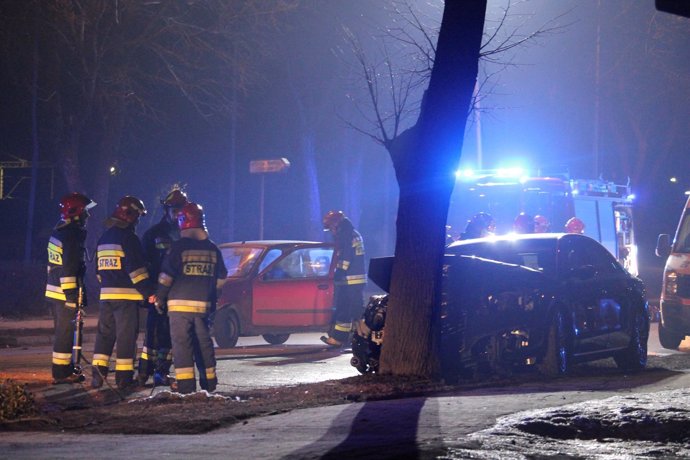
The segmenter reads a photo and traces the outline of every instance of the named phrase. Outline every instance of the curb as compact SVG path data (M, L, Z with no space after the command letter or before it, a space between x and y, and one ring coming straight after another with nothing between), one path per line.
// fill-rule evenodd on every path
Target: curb
M52 345L54 337L52 330L28 330L8 331L0 331L0 348L10 348L38 346ZM91 343L95 342L96 332L96 328L90 328L84 331L82 338L82 343Z

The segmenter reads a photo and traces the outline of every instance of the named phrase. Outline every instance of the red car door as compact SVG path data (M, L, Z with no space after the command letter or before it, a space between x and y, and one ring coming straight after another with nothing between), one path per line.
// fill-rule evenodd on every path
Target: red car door
M252 324L259 326L329 326L333 309L333 248L325 246L310 246L296 249L286 254L267 267L253 282Z

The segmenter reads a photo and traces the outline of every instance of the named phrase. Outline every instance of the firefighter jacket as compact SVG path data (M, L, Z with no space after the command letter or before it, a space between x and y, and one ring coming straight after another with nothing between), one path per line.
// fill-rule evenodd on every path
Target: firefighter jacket
M86 237L86 230L77 223L60 222L52 232L47 249L48 253L47 280L45 296L48 298L66 302L68 307L76 307L78 300L78 288L83 279L85 271L84 256L85 252L84 245Z
M366 280L363 239L359 232L355 230L349 219L345 218L338 226L335 238L335 249L337 261L336 269L334 279L335 284L346 285L366 284Z
M160 221L145 232L142 238L142 242L149 266L149 273L150 277L153 281L157 280L158 276L164 256L169 252L173 241L179 240L180 236L177 228L167 220L165 215Z
M227 271L220 251L210 239L196 239L184 237L173 243L171 250L164 260L158 280L158 289L157 296L161 302L167 300L167 308L169 313L175 312L209 314L215 306L217 287L223 284L227 277Z
M139 301L143 300L153 293L155 286L149 275L142 245L138 237L135 233L133 225L122 226L115 224L106 230L98 241L97 254L97 271L99 280L101 284L100 300L132 300Z

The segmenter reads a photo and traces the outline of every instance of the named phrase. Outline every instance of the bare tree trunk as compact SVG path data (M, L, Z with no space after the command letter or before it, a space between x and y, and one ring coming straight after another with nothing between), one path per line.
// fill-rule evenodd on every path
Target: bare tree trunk
M39 55L37 27L34 27L34 47L33 51L31 97L32 144L32 157L31 170L30 193L28 208L28 217L24 253L24 264L30 263L32 256L34 221L35 207L38 177L38 163L40 158L38 124L38 91Z
M322 213L321 208L320 193L318 181L318 171L316 165L315 142L313 132L302 132L302 151L307 177L309 203L308 208L309 212L308 217L308 226L309 238L315 241L319 241L323 240L323 228L321 219Z
M397 224L397 237L386 328L386 336L381 357L381 373L386 374L437 377L439 373L439 313L442 263L447 213L454 182L453 172L459 162L464 132L476 80L487 0L458 1L446 0L434 65L417 124L386 145L392 158L400 190Z

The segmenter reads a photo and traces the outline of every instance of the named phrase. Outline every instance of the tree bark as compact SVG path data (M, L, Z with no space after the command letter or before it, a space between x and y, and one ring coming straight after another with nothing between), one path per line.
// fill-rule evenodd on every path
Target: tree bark
M447 0L445 4L435 59L428 88L425 93L419 118L414 126L390 142L387 147L392 159L400 190L396 232L397 237L386 326L386 336L381 355L381 374L411 375L435 378L440 375L439 338L441 279L445 237L445 226L450 198L454 184L454 171L459 163L465 128L478 71L478 66L487 0Z

